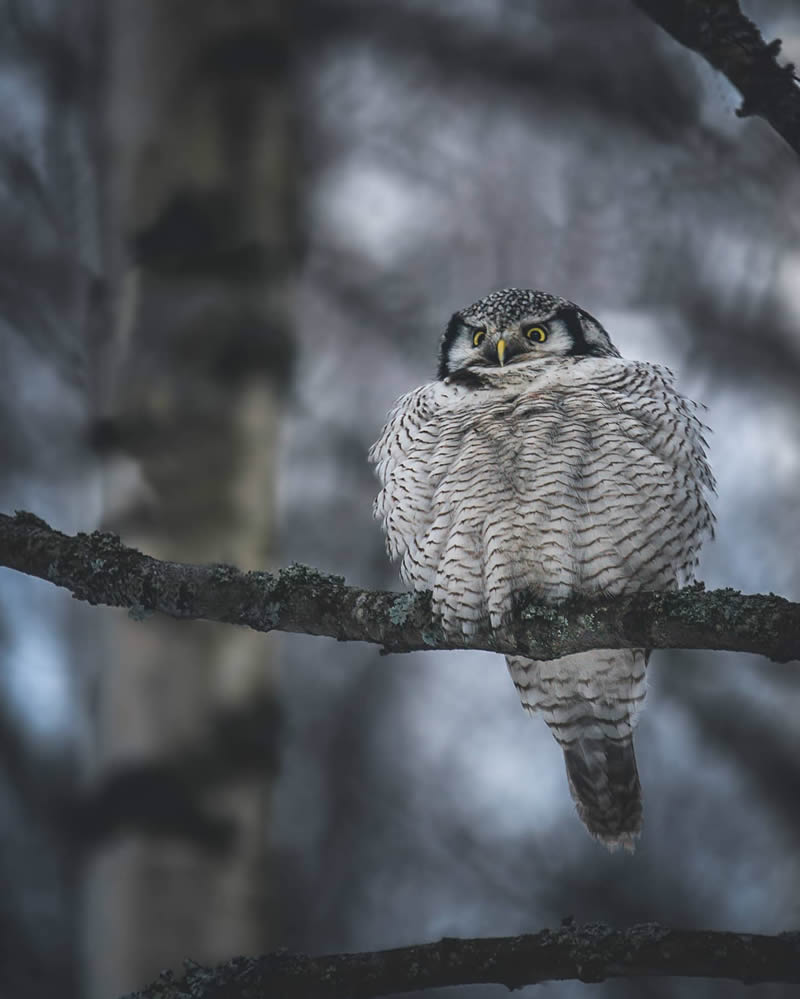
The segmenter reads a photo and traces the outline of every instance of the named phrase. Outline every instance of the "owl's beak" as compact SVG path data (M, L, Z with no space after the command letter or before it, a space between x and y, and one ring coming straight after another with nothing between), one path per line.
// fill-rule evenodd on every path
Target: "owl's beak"
M504 365L504 359L506 351L506 341L502 338L498 340L496 347L498 360L501 367Z

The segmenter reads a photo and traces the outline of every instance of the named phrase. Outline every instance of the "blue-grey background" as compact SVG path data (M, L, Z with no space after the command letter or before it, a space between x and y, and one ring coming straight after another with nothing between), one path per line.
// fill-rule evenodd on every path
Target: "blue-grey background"
M289 99L294 168L279 205L294 214L295 242L271 271L284 324L255 360L282 381L263 446L274 456L264 477L245 482L244 508L270 508L269 564L303 561L367 587L400 588L370 509L376 486L365 456L396 396L433 377L439 337L451 312L500 286L533 286L573 299L600 319L623 354L669 365L685 393L708 406L711 462L718 481L717 537L703 552L699 575L707 584L800 598L800 161L764 123L736 117L737 94L700 59L673 42L625 0L485 0L481 2L305 0L234 58L275 62L274 37L291 55L280 85ZM263 768L262 855L250 885L269 916L240 938L259 949L368 950L454 936L531 932L570 916L622 926L641 921L768 933L797 928L800 885L800 695L796 667L728 653L654 653L637 745L645 802L645 830L635 856L610 855L586 836L569 797L560 752L543 724L524 715L501 658L487 654L435 653L380 657L374 647L285 635L259 646L273 679L260 729L279 733ZM128 330L126 286L138 246L121 189L134 186L146 105L162 132L175 127L183 105L157 98L182 36L121 0L102 14L87 0L71 9L54 3L0 4L6 30L0 43L0 359L0 507L32 509L66 531L109 524L143 547L141 521L118 514L138 502L160 524L159 492L141 428L108 450L92 429L117 416L131 370L158 381L161 335L188 296L159 262L159 288L146 299L149 340ZM133 904L104 866L100 907L89 847L76 842L74 804L91 794L98 771L98 688L115 668L115 620L104 610L79 608L47 585L3 571L0 575L0 736L4 750L0 799L0 980L9 999L49 995L55 981L68 981L63 996L108 995L146 983L132 972L92 972L106 914ZM558 996L744 996L744 985L655 980L539 987ZM786 56L800 61L800 17L793 3L761 0L745 4L767 39L782 37ZM200 323L170 376L178 386L213 335ZM216 278L198 313L218 315L242 290ZM248 325L214 369L252 363ZM168 963L220 957L219 948L170 954L168 923L159 929ZM143 850L158 836L138 816L134 833L113 826L114 844L134 835ZM160 687L150 683L151 702L122 701L121 716L159 711ZM256 174L274 134L246 150ZM790 987L751 986L747 996L792 996ZM441 993L474 998L505 994L484 986ZM138 64L126 47L133 18L140 36ZM171 829L169 850L198 849ZM244 94L262 70L235 76ZM178 480L186 447L168 454ZM232 653L225 647L216 666L224 678ZM228 168L245 155L232 139ZM235 5L240 28L251 14L244 3Z

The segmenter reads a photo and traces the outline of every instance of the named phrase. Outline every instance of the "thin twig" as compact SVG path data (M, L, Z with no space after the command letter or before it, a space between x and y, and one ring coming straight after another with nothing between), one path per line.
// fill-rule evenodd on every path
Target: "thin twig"
M780 39L765 43L757 26L742 12L738 0L633 0L634 4L683 45L699 53L716 69L724 74L743 96L743 102L737 114L741 116L757 115L765 119L796 153L800 154L800 89L792 64L780 65L777 60L781 45Z

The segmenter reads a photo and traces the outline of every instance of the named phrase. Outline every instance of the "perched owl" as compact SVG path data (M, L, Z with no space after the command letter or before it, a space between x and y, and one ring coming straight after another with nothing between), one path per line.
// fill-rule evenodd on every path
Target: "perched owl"
M452 316L441 341L438 378L400 398L370 456L382 485L374 510L384 523L390 557L399 559L402 578L418 590L431 590L434 610L446 631L470 633L483 617L501 633L518 592L528 589L549 604L575 595L610 596L676 588L692 579L702 539L714 530L707 498L714 488L696 405L676 392L671 373L663 367L622 358L599 321L571 302L539 291L506 289L491 294ZM525 709L541 713L564 752L568 782L579 815L590 832L610 848L631 847L641 827L641 793L633 745L633 728L644 697L647 650L598 650L542 663L511 655L506 660Z

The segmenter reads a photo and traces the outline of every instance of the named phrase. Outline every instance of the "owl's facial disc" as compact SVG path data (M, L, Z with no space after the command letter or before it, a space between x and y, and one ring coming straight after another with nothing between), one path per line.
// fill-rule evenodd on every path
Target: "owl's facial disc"
M490 320L478 328L457 315L448 332L448 341L442 357L447 369L441 377L446 377L476 369L503 368L540 358L546 354L567 354L573 343L555 319L551 325L544 321L533 322L527 318L509 328L497 328Z
M439 361L439 378L443 379L460 373L464 375L491 367L499 369L544 358L595 356L619 356L604 329L593 317L572 303L548 294L531 290L508 289L494 293L453 315L442 340Z

